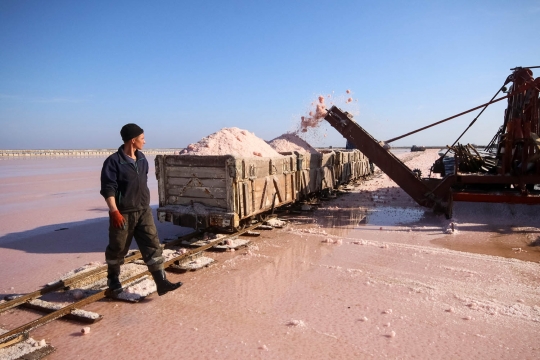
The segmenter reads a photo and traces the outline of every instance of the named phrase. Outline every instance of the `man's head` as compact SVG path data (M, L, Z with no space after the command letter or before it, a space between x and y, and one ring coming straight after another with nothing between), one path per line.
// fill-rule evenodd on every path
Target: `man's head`
M144 130L137 125L133 123L129 123L125 125L121 129L120 133L123 141L126 142L134 138L135 138L144 133Z
M131 145L134 149L138 150L142 150L145 143L144 132L142 128L137 125L133 123L130 123L123 126L120 132L125 145Z

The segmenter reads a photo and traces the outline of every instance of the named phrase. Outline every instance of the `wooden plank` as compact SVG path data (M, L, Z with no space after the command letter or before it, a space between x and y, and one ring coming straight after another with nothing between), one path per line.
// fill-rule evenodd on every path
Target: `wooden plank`
M309 170L303 170L302 173L302 178L303 182L302 186L302 190L304 193L306 195L312 192L310 184L310 174Z
M283 175L284 177L284 198L286 202L287 200L291 198L287 195L289 195L289 183L288 178L289 180L289 175Z
M38 360L42 359L51 354L57 349L52 346L48 345L45 346L40 348L36 350L21 356L16 360Z
M167 185L172 186L181 186L202 187L221 188L225 188L226 184L226 179L202 179L194 177L190 178L182 177L184 178L172 177L167 178Z
M219 188L197 187L182 187L170 186L168 193L171 196L178 196L194 198L226 199L226 188Z
M168 205L189 205L193 202L194 203L200 203L207 206L222 208L226 208L227 204L226 199L210 199L185 197L173 196L169 196Z
M247 173L248 173L250 177L261 178L263 178L270 175L270 165L268 161L266 163L261 165L261 164L258 165L253 168L247 167Z
M259 178L254 180L253 181L254 191L259 194L263 192L266 185L266 178Z
M156 176L158 183L158 190L159 206L163 206L165 205L165 201L167 197L166 193L167 189L165 185L165 174L163 162L163 155L157 155L155 159L155 166Z
M256 211L256 200L255 181L250 181L251 199L251 207L252 211Z
M227 161L233 157L230 155L219 155L215 156L207 155L202 156L190 155L166 155L165 158L165 164L168 166L193 167L220 167L224 168Z
M309 165L310 170L311 169L315 169L321 167L322 157L324 155L320 154L311 154Z
M248 186L248 183L244 182L243 185L243 192L244 208L247 216L248 215L255 209L251 210L250 209L250 203L251 205L250 195L251 193Z
M264 186L264 187L261 194L260 203L260 208L258 209L262 209L266 206L266 202L268 183L268 179L265 179Z
M19 343L28 339L29 338L29 334L26 332L25 332L3 343L0 343L0 349Z
M321 154L321 166L332 166L334 163L335 153L330 153L326 154Z
M34 310L47 313L51 313L60 309L64 306L60 304L47 302L39 299L35 299L23 304L22 303L22 307L28 308ZM88 323L94 323L100 321L103 317L102 315L95 313L87 311L78 311L78 309L73 309L71 313L64 316L64 318L81 322Z
M278 199L280 203L284 201L281 190L280 191L280 186L278 178L274 176L273 178L273 182L275 189L277 193Z
M236 207L235 198L236 194L235 183L238 170L239 161L234 158L227 161L227 172L225 180L226 198L226 208L228 212L236 212ZM240 225L238 224L232 224L233 227Z
M226 173L225 168L197 167L166 167L166 173L167 177L193 178L194 177L202 179L204 178L213 179L223 179L226 177Z
M245 210L243 200L243 188L242 183L238 183L237 186L238 195L238 199L239 209L238 213L241 219L242 218L245 216Z

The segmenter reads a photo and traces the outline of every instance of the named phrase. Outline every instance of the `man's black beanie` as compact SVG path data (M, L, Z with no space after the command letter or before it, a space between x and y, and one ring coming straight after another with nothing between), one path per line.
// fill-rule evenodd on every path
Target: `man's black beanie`
M145 131L137 125L133 123L130 123L123 126L120 132L123 142L128 141L140 135Z

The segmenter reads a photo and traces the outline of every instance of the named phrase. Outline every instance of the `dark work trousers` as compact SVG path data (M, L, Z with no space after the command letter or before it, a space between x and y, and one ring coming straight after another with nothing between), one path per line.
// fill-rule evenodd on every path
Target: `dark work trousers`
M124 213L122 214L126 221L126 228L115 228L110 222L109 229L109 243L106 249L105 256L107 264L111 266L119 266L124 263L124 258L128 252L133 238L134 237L141 253L144 261L148 267L149 271L155 271L162 270L164 260L162 256L162 251L152 213L151 208L147 207L146 209L138 211Z

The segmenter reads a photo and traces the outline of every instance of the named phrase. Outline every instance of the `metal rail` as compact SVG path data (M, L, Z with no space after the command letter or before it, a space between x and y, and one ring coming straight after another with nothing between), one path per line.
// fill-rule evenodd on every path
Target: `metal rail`
M7 343L10 345L24 340L24 334L34 329L47 324L70 313L74 310L86 305L102 299L108 295L108 290L103 290L51 313L43 316L3 334L0 334L0 348L5 347ZM228 238L241 235L246 232L251 231L262 224L258 223L249 227L219 239L212 241L205 245L189 250L185 253L175 257L163 263L165 268L176 262L200 252L204 251L222 242ZM144 276L150 275L150 271L145 271L130 278L124 281L123 284L130 283ZM166 244L166 247L171 247L173 243L177 244L183 239L188 236L193 236L193 232L172 242ZM77 279L78 281L85 278L83 276ZM30 294L41 293L39 290ZM89 275L90 271L81 275ZM133 258L137 255L134 255L128 258ZM98 268L94 274L98 272Z

